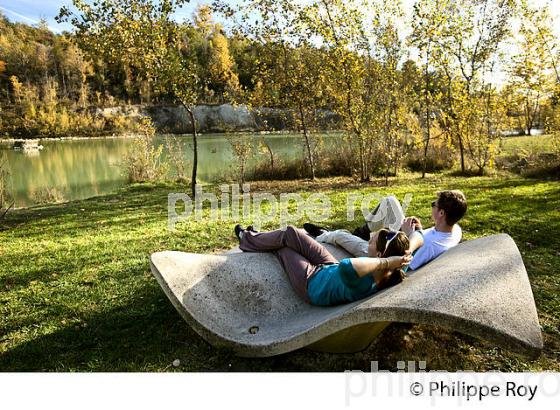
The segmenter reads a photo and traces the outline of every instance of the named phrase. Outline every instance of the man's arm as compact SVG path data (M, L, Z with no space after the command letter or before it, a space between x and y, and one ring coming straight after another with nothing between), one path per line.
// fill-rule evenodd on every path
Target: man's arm
M408 250L412 253L419 249L424 244L424 240L423 235L421 229L421 224L418 218L414 217L405 218L400 229L407 235L410 243ZM420 230L416 229L420 228Z
M409 237L409 246L408 250L412 253L413 253L418 249L424 245L424 239L423 234L419 231L414 231Z

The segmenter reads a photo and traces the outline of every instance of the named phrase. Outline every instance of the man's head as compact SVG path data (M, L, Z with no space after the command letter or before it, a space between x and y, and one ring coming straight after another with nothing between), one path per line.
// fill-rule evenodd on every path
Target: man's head
M446 191L437 192L438 199L432 202L432 218L436 223L443 222L448 226L452 226L460 220L465 215L467 208L467 201L465 195L459 190L450 190Z

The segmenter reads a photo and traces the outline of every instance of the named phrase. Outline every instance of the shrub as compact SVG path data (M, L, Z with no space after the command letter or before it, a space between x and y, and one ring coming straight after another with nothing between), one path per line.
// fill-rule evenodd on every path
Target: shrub
M135 137L131 149L124 159L124 170L129 183L162 180L168 173L168 164L162 160L162 156L163 146L155 147L153 141L155 130L149 118L144 118L139 122L143 132L137 137Z
M448 169L452 169L455 164L455 153L452 147L443 141L433 140L428 148L426 160L426 172L436 172ZM422 172L424 166L423 151L422 147L418 146L412 150L406 163L406 167L412 171Z
M64 195L62 191L55 187L46 187L40 189L36 191L31 192L30 196L36 204L44 204L59 203L64 201L65 199Z
M14 202L11 192L10 188L10 180L11 174L8 165L7 158L5 153L1 153L0 158L0 220L2 220L13 206Z
M250 180L288 180L299 179L304 173L306 165L304 159L292 161L288 163L285 161L280 159L276 159L274 169L271 169L269 161L265 160L258 163L256 165L248 174L247 179Z
M506 170L524 176L534 178L544 178L549 177L556 178L560 178L560 155L556 152L532 152L525 149L521 149L514 154L496 158L496 168Z
M169 156L169 161L170 165L176 173L176 181L184 183L189 181L187 175L187 167L191 162L186 160L183 146L181 142L177 140L176 136L170 136L166 138L166 145Z
M336 150L330 146L326 146L322 140L318 139L315 145L314 156L316 158L315 165L315 175L318 177L341 176L358 176L357 162L353 160L353 156L349 144L338 144ZM286 180L299 179L306 175L309 175L309 166L304 153L302 153L302 157L296 160L288 161L280 158L274 157L274 168L271 167L271 162L269 156L261 156L262 160L258 162L248 175L248 179L253 180Z

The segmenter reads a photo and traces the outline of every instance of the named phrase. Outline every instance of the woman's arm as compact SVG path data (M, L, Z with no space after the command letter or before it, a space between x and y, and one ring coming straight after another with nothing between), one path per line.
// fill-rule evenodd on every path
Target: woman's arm
M396 269L408 265L413 257L408 250L404 256L394 256L387 258L351 258L350 260L354 269L360 278L369 274L373 275L377 282L376 274L382 276L387 271Z

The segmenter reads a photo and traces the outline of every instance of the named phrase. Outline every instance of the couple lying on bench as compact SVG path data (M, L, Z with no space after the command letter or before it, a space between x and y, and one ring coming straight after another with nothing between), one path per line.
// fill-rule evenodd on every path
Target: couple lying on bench
M360 300L378 291L402 282L407 274L432 260L461 241L462 232L457 223L466 213L467 203L464 194L457 190L438 192L436 200L432 202L432 218L436 226L423 230L420 220L415 217L405 218L400 204L394 196L386 197L366 218L366 225L351 233L345 230L330 231L312 224L304 224L306 231L289 226L285 228L268 232L259 232L236 225L235 232L243 251L274 251L297 294L310 304L321 306L331 306ZM333 257L320 242L333 244L342 247L355 257L339 261ZM401 230L387 229L399 225Z

